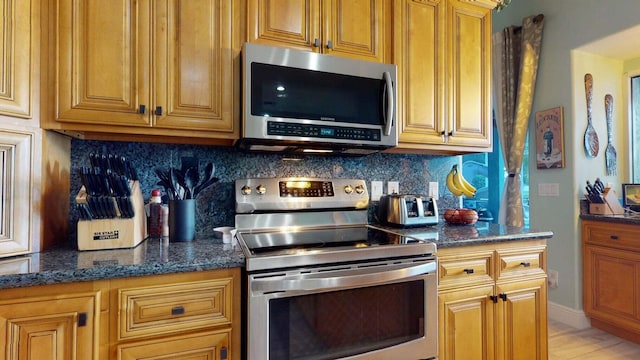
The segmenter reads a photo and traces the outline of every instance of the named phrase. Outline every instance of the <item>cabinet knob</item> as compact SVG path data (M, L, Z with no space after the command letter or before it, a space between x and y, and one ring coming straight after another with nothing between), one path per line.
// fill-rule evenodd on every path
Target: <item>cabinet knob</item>
M171 315L175 316L176 315L181 315L185 313L185 310L183 306L177 306L171 309Z
M155 114L158 116L162 116L162 106L156 106Z
M507 301L507 294L505 293L501 293L503 294L499 294L499 296L503 301Z
M331 40L330 39L327 43L327 49L333 49L333 45Z
M612 235L609 237L613 240L617 240L620 238L616 235Z
M141 114L145 114L146 110L146 105L142 104L140 105L139 106L139 113Z
M317 38L315 38L313 44L314 47L320 47L320 40Z
M497 303L498 301L498 297L494 295L490 295L489 298L493 301L491 302Z

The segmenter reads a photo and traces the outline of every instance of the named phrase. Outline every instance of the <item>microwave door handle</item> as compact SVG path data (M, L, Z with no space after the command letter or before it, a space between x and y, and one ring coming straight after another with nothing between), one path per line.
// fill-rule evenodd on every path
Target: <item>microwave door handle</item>
M385 124L385 128L384 135L388 137L391 133L391 129L393 122L394 107L395 107L394 101L394 97L393 84L391 80L390 73L388 72L384 72L383 75L386 84L385 88L386 98L386 105Z
M385 267L379 271L370 271L373 269L359 269L345 272L340 270L336 275L329 272L312 274L298 275L283 278L279 277L267 280L268 279L255 280L251 281L251 287L252 291L264 292L285 291L309 291L325 289L352 288L352 287L376 285L405 279L429 273L430 272L435 273L436 267L436 262L432 261L418 265L413 264L407 265L397 266L392 269Z

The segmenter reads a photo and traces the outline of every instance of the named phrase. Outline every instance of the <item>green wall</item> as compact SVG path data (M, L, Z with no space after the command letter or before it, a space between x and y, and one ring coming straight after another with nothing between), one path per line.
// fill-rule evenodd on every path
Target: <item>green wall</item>
M625 122L626 116L626 102L623 98L626 93L623 84L624 62L580 51L582 46L640 23L638 15L639 5L638 0L618 0L611 2L596 0L513 0L510 7L499 13L494 12L493 31L499 31L508 25L521 25L521 19L527 16L541 13L545 15L545 23L536 89L532 113L562 105L564 114L565 168L545 170L530 168L531 227L552 230L556 236L549 241L548 268L559 271L559 288L549 290L549 301L572 310L582 310L582 265L580 239L579 202L582 197L585 180L601 176L605 182L611 182L619 192L621 182L628 178L628 168L623 162L628 161ZM583 149L583 137L586 126L586 108L583 78L585 72L591 72L594 77L594 119L597 123L601 152L595 159L587 158ZM606 126L604 120L603 95L608 92L612 93L616 106L614 110L614 120L617 124L614 142L619 155L618 177L605 177L604 150L606 143ZM558 183L561 194L557 197L543 197L538 195L538 185L544 183ZM532 157L530 164L536 164Z

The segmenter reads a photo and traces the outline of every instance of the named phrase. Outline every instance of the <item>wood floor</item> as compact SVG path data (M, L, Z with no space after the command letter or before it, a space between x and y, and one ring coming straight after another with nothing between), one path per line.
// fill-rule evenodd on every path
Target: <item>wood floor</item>
M549 320L549 360L572 360L576 359L585 360L605 360L640 359L640 344L636 344L614 336L600 330L591 328L583 330L579 330L558 322Z

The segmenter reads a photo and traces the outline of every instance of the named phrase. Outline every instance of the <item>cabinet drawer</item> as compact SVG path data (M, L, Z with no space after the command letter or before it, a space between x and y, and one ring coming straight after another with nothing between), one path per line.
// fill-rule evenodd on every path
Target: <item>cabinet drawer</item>
M537 247L535 248L528 248L525 250L498 250L497 254L498 274L498 280L516 277L539 275L545 276L545 247Z
M640 249L640 228L636 225L616 224L601 222L589 222L583 221L582 232L582 237L584 242L587 243L623 249L635 250Z
M493 281L493 267L492 262L493 256L493 252L484 252L480 253L466 254L449 257L445 257L439 258L439 287L454 286L462 283L471 285L476 283L480 283L488 281Z
M153 335L160 335L221 325L230 325L232 320L232 294L233 278L222 278L221 279L156 286L129 288L122 288L118 290L119 304L119 312L118 335L119 339L127 339Z

